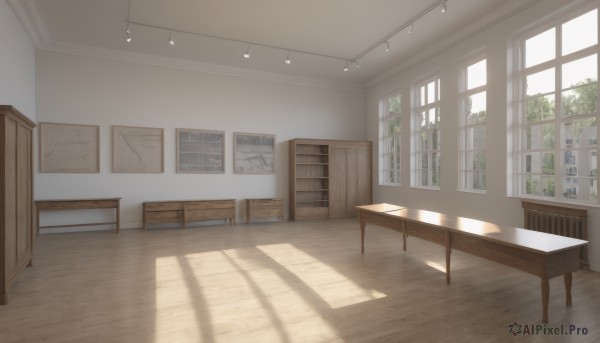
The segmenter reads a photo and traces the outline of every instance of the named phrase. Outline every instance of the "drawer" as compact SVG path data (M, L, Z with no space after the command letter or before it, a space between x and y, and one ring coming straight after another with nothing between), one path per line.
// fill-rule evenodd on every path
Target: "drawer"
M183 221L183 212L179 210L174 211L168 211L146 212L145 219L146 223L170 222Z
M271 206L281 206L282 202L282 199L249 199L251 208L252 207Z
M230 209L235 207L235 200L212 200L210 201L198 201L186 202L184 205L186 210L193 210L214 209Z
M328 207L304 207L300 208L296 208L296 216L298 217L313 218L327 218L329 214L329 210Z
M282 211L280 206L276 206L278 207L264 207L252 208L250 215L253 217L269 217L274 216L279 217L282 215Z
M235 214L233 208L225 209L201 209L203 210L191 209L191 210L186 208L185 217L186 221L208 220L215 219L225 219L234 218Z
M144 203L144 207L145 211L167 211L182 210L184 205L180 202L162 202L160 203Z

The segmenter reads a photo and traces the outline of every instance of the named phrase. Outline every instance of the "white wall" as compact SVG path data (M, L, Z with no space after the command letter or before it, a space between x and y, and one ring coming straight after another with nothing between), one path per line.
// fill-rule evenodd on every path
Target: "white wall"
M403 132L402 143L402 185L398 187L378 186L378 179L374 179L374 197L377 202L386 202L474 218L511 226L523 226L523 214L520 203L521 199L507 197L507 117L510 113L507 102L507 86L510 80L507 76L507 48L515 30L522 28L551 13L568 2L558 0L542 1L531 7L484 31L429 58L422 58L422 62L408 67L384 81L369 87L367 98L367 139L378 142L378 105L380 97L396 88L400 88L402 93ZM459 154L458 145L459 126L458 119L458 72L461 61L470 54L483 48L488 60L488 119L487 144L488 150L487 173L487 194L474 194L458 191L459 186L458 163ZM442 152L441 171L441 187L439 191L410 188L410 154L411 138L409 133L410 113L411 85L422 77L436 71L441 75L442 112L441 133ZM600 271L600 233L598 229L600 222L600 210L595 207L588 207L589 219L590 258L592 269ZM374 175L379 175L375 168Z
M234 77L106 59L99 59L38 50L36 79L38 122L49 122L100 125L100 173L88 174L35 173L35 199L121 197L122 225L126 228L142 227L142 201L177 199L207 199L230 198L238 199L238 220L243 216L241 199L255 197L288 197L288 165L287 140L294 138L365 139L364 119L365 101L364 91L346 91ZM123 125L165 128L165 171L161 174L120 174L111 172L111 125ZM218 130L226 132L226 173L217 175L197 174L179 174L175 172L175 128ZM276 134L276 175L233 175L233 132ZM61 221L50 214L46 214L45 225ZM96 216L90 212L82 216Z
M0 45L2 48L0 55L0 104L5 105L12 105L29 118L35 121L36 117L35 98L35 49L23 28L9 6L5 1L0 1Z

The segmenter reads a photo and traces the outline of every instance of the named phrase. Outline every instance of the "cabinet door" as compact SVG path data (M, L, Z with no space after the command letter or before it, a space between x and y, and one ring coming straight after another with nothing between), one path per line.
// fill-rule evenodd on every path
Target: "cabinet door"
M356 201L355 205L364 205L372 203L372 167L371 150L367 147L361 147L356 149L356 166L357 180Z
M330 152L330 161L329 165L330 169L330 182L329 191L330 195L329 202L329 218L340 218L346 216L347 200L347 149L344 147L332 146Z

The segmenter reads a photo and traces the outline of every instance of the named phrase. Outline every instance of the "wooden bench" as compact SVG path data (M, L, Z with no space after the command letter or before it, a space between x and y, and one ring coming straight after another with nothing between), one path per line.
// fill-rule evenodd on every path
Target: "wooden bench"
M517 228L501 226L469 218L456 217L434 212L408 208L387 204L356 206L361 232L361 252L364 252L365 227L367 223L389 228L402 232L403 236L403 248L406 252L406 236L414 236L444 246L446 255L446 282L450 283L450 257L452 249L457 250L500 263L537 276L541 278L542 308L542 321L548 324L549 279L560 275L564 276L566 299L566 305L571 307L572 272L577 271L579 267L580 248L586 245L587 241Z
M231 225L235 224L235 217L236 207L234 199L220 199L218 200L194 200L172 201L155 201L143 203L143 229L146 230L149 224L162 223L177 222L182 224L185 229L187 222L206 220L217 220L222 219L226 221L229 220Z
M115 231L118 233L120 229L120 198L87 198L85 199L65 199L39 200L35 201L37 230L37 235L41 229L67 227L94 226L115 224ZM83 209L115 209L115 220L108 222L85 223L79 224L51 225L40 226L40 211L76 210L80 210Z

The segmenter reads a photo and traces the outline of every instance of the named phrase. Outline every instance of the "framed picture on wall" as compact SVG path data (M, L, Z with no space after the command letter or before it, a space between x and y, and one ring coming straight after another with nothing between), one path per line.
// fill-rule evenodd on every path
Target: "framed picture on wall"
M99 173L99 126L91 125L66 124L41 122L39 128L39 154L40 172L45 173Z
M122 126L112 126L112 167L114 173L163 173L164 150L163 148L164 134L163 128L153 128Z
M224 173L225 169L224 162L225 139L224 138L225 133L222 131L215 131L191 129L181 129L177 128L176 133L177 140L176 145L177 167L176 169L178 173Z
M234 174L275 174L275 135L246 133L234 132Z

